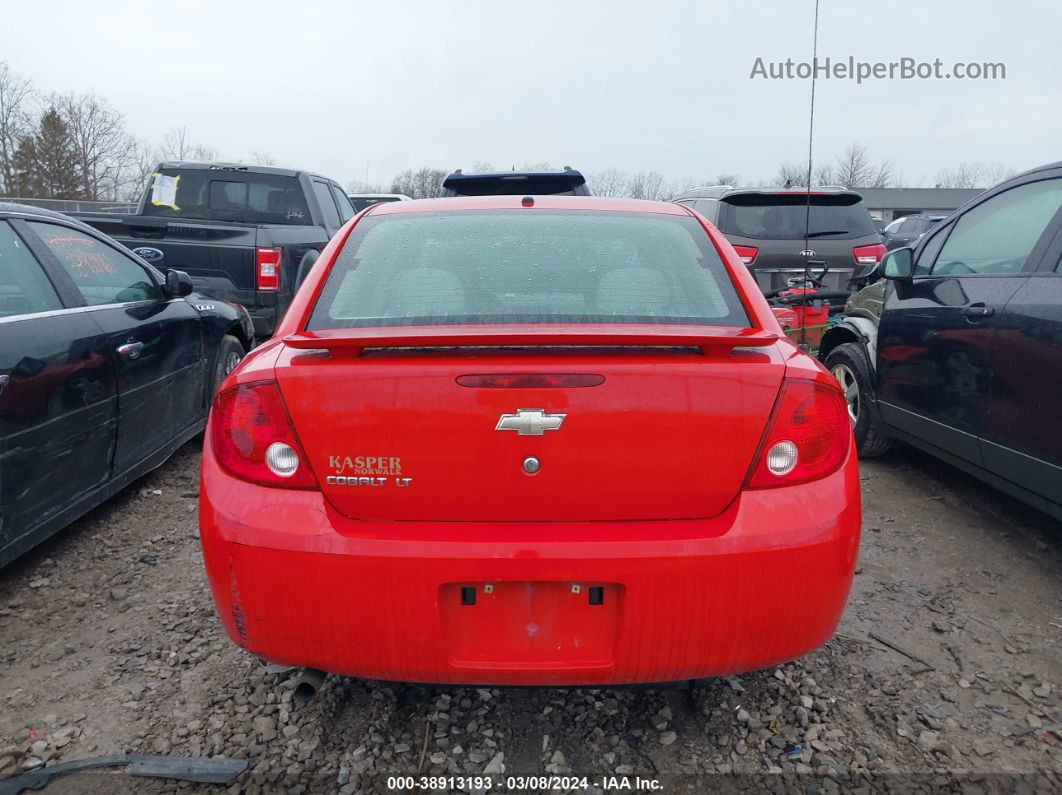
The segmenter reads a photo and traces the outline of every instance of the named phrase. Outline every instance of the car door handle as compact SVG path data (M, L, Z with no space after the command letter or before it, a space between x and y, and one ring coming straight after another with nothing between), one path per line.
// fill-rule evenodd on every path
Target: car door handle
M982 303L975 303L963 307L962 314L966 317L972 319L978 319L990 317L995 314L994 308L987 306Z
M144 346L143 342L136 341L134 342L131 341L123 344L117 347L116 352L122 356L131 359L138 359Z

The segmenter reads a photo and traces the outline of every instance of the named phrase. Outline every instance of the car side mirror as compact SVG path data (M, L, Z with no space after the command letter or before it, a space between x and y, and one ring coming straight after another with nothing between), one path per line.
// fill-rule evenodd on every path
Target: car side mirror
M165 272L165 292L170 297L184 297L190 294L194 288L191 278L187 273L179 270L170 269Z
M905 281L912 279L914 269L913 260L913 250L909 247L903 247L889 251L883 259L881 265L885 278L892 280Z

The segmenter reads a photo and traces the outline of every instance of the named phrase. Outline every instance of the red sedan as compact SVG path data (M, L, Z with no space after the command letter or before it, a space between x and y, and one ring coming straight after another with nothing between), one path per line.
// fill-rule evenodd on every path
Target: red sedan
M272 340L251 353L223 384L213 404L203 455L200 522L204 557L219 615L234 643L268 660L352 676L413 682L498 685L592 685L679 681L761 668L802 655L828 640L843 609L854 569L860 528L859 481L847 409L837 384L818 363L789 342L727 239L696 214L677 204L564 196L496 196L384 203L355 216L324 250Z

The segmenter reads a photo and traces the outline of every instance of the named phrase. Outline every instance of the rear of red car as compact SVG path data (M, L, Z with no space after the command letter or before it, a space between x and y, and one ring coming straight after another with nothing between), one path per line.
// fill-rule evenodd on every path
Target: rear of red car
M836 625L849 587L859 540L858 479L846 409L836 385L817 363L790 345L728 243L677 205L570 197L486 197L379 205L354 221L326 248L273 341L259 349L223 384L213 407L203 458L201 528L205 561L221 618L235 643L272 661L355 676L419 682L503 684L627 684L699 678L758 668L800 655L826 641Z

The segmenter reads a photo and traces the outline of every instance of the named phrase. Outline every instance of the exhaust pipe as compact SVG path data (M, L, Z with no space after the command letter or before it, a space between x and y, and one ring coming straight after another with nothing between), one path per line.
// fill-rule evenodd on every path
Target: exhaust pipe
M304 706L313 701L325 681L326 673L320 670L311 668L305 668L299 674L296 680L293 696L294 703L298 706Z

